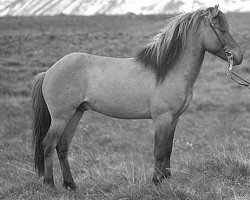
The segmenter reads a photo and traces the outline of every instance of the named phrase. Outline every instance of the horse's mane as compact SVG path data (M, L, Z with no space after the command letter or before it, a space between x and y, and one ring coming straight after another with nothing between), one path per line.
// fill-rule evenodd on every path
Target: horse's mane
M187 37L187 32L192 25L196 30L203 16L206 15L208 10L212 11L212 7L205 10L201 9L191 13L182 14L177 16L170 19L165 27L159 31L157 35L153 37L152 41L145 46L141 51L139 51L136 57L136 60L143 64L147 69L151 70L155 73L156 79L157 84L162 83L169 72L174 66L175 63L178 59L185 46ZM219 10L218 16L219 20L227 25L225 15Z

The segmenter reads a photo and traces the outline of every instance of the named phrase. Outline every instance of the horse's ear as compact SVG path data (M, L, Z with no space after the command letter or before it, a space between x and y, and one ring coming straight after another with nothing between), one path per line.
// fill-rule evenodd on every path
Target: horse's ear
M215 5L214 9L212 11L212 15L217 16L219 12L219 7L218 9L219 5Z
M218 10L219 5L216 5L215 7L210 10L209 8L208 11L208 17L211 19L215 18L218 14L219 12L219 8Z

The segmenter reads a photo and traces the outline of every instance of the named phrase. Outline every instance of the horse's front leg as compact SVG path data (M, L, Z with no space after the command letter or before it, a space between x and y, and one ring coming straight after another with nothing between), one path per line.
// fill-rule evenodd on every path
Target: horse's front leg
M153 178L153 183L157 184L162 181L163 178L167 178L171 176L170 167L170 158L172 150L174 134L176 126L178 119L178 117L172 117L174 116L168 113L167 113L162 115L155 118L154 121L156 130L155 131L155 143L154 150L155 162L155 166Z

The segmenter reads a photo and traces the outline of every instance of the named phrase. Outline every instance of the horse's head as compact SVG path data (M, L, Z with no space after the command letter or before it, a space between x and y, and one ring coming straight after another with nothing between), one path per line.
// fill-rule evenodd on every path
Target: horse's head
M202 37L203 43L205 50L227 61L227 57L225 51L230 51L233 55L234 60L234 64L238 65L242 62L243 58L243 55L238 44L236 42L230 33L226 19L224 15L220 10L219 12L218 6L214 6L216 7L209 8L205 10L205 11L202 28Z

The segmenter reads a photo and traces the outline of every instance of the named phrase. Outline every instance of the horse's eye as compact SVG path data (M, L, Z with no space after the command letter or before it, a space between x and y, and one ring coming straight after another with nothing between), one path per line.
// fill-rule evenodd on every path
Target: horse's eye
M213 20L215 21L211 22L211 25L214 26L219 22L217 20Z
M214 22L210 24L212 24L213 27L217 22Z

